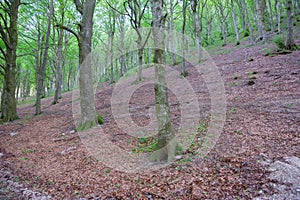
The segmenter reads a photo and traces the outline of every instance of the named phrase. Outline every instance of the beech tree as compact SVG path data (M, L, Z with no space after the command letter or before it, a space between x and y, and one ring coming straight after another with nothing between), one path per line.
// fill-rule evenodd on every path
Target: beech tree
M289 50L293 50L294 49L296 45L295 45L293 29L294 25L293 14L293 1L291 0L287 0L286 8L287 10L287 25L288 29L286 37L285 46L285 48Z
M155 94L155 98L156 114L158 122L158 146L159 150L151 156L154 161L160 161L164 160L170 162L173 158L175 154L175 150L176 144L174 141L175 134L171 120L170 114L170 110L168 100L168 91L165 74L166 60L164 49L165 49L165 43L164 28L166 17L163 13L165 3L161 0L152 0L151 3L152 16L153 20L152 26L153 28L153 36L155 49L154 52L155 74L155 83L154 88Z
M17 113L17 109L16 105L17 105L15 93L16 87L16 82L17 66L16 62L17 58L18 33L18 13L20 4L20 0L15 0L13 1L9 1L1 2L0 5L1 12L0 13L1 20L0 21L0 38L4 43L4 47L0 45L0 51L2 55L1 57L4 61L4 65L0 65L3 70L4 71L0 71L4 76L3 88L1 98L1 118L3 118L3 121L10 121L14 120L18 118ZM3 11L8 14L3 14Z
M42 96L46 96L44 94L44 86L45 76L48 59L49 42L50 36L51 27L53 12L53 0L50 1L48 16L47 25L47 30L45 38L45 44L43 52L41 49L41 35L40 30L38 24L38 42L36 54L36 104L36 115L42 114L41 113L41 100ZM40 57L39 56L40 52L42 56ZM40 63L39 57L42 61Z
M79 24L79 32L77 33L69 28L62 25L59 26L72 33L76 38L78 43L79 51L79 83L80 97L81 119L80 126L76 128L79 130L84 130L96 125L97 123L97 118L95 106L94 102L93 79L91 62L91 58L89 55L91 51L92 44L93 26L93 18L96 2L96 0L88 0L82 1L78 0L74 0L75 6L81 17L81 20Z

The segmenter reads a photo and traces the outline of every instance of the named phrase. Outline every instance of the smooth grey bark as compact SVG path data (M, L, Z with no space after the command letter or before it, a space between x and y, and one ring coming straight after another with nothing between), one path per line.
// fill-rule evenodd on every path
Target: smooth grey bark
M293 1L291 0L287 0L287 6L286 4L287 14L287 26L288 30L287 32L285 44L285 48L289 50L293 50L294 49L296 45L295 44L293 31L294 27L293 5Z
M58 34L58 39L56 55L56 67L55 76L56 74L55 81L55 93L53 103L54 104L58 103L58 101L62 96L61 97L62 85L62 79L63 73L62 75L63 61L63 47L64 31L62 28L58 28L57 30ZM64 24L64 16L65 14L64 7L60 10L61 14L61 24Z
M236 36L236 44L238 45L240 44L239 31L237 25L236 17L234 9L234 4L233 0L231 0L231 5L232 13L233 23Z
M277 22L277 31L279 35L281 32L281 4L280 0L276 0L275 3L275 11Z
M242 23L243 32L245 33L247 31L247 27L245 14L243 5L242 1L239 0L235 1L237 3L239 10L239 14L241 14L237 16L240 16Z
M130 22L133 29L134 29L138 36L137 42L138 54L138 70L137 77L136 81L138 82L142 81L142 73L143 57L143 53L148 37L145 40L143 44L143 41L142 34L140 29L142 20L149 1L150 0L146 0L144 4L144 6L140 0L128 0L124 2L124 8L126 12L126 15L130 18Z
M269 11L270 15L269 20L270 21L271 33L275 32L274 31L273 15L273 12L271 0L268 0Z
M208 0L204 0L201 5L199 0L194 0L191 2L191 6L194 19L195 25L196 39L196 43L198 51L198 56L199 62L202 58L202 36L201 38L202 30L202 23L203 11L206 5L207 1Z
M259 39L262 38L264 42L268 40L267 35L266 29L265 26L265 12L266 4L265 0L256 0L256 6L257 18L258 26L260 34Z
M186 49L185 46L186 48L185 33L186 19L186 15L187 1L185 0L183 0L182 15L183 16L182 29L181 33L182 35L181 41L182 45L182 62L181 75L185 77L186 76L188 75L186 70L185 53Z
M36 115L40 115L42 111L41 110L41 99L44 94L45 96L45 89L44 85L46 69L48 60L49 41L50 37L51 28L53 11L53 0L51 0L50 3L49 8L49 12L47 22L47 30L45 38L45 45L42 57L39 57L42 59L42 63L41 65L37 65L37 74L36 93Z
M80 30L78 35L73 32L76 36L78 41L79 49L79 63L80 67L79 72L79 81L80 97L81 119L81 123L78 129L81 130L87 129L97 124L97 120L95 107L94 100L93 79L91 62L92 62L90 54L92 45L93 23L93 17L95 8L96 0L86 0L83 4L78 0L74 0L75 5L77 10L81 15Z
M80 97L80 103L82 115L82 119L81 124L84 126L90 124L96 124L96 113L94 101L94 95L92 77L92 66L89 64L82 64L88 57L91 51L91 45L93 30L93 17L95 6L96 0L88 0L83 4L83 8L81 24L79 35L79 53L80 75L79 79Z
M120 50L119 48L120 56L119 60L120 62L120 76L122 77L124 73L125 63L124 47L125 31L125 17L124 15L120 15L119 19L120 29Z
M174 66L176 63L176 53L175 55L176 50L174 38L174 5L173 0L170 0L169 2L170 6L169 11L170 15L169 24L169 43L172 55L172 62Z
M156 48L154 51L155 75L155 84L154 88L155 92L155 96L156 114L158 122L158 146L159 150L152 154L153 161L166 161L170 162L174 158L175 152L176 142L174 142L175 132L174 133L172 122L171 123L170 110L168 100L168 91L166 79L165 74L166 61L164 49L165 49L165 39L163 27L164 27L166 16L163 15L163 5L164 5L162 0L152 0L152 5L151 7L153 19L152 27L153 27L154 44Z
M110 65L110 82L111 84L114 83L114 50L115 29L116 17L115 11L112 8L110 14L109 19L110 19L109 30L109 45Z
M252 25L250 20L248 11L246 2L244 1L246 0L242 0L242 2L245 14L247 25L249 29L251 41L251 43L255 43L255 41L253 31Z
M226 1L224 5L223 2L224 1L216 0L215 3L217 8L217 12L221 23L221 30L223 37L223 46L226 46L227 44L227 21L226 21L229 14L229 13L227 10L226 12L227 8L226 2L227 3Z
M0 50L5 60L5 65L3 66L4 72L4 80L2 93L1 98L2 96L1 103L1 118L5 121L12 121L18 118L17 113L17 103L15 94L16 86L16 81L17 67L16 62L17 56L16 54L18 42L18 17L20 2L20 0L15 0L10 2L8 0L6 3L7 7L1 4L3 10L8 10L7 17L9 17L8 22L5 21L6 17L4 17L1 10L0 16L2 20L0 24L0 37L4 43L5 49L2 47L0 47Z

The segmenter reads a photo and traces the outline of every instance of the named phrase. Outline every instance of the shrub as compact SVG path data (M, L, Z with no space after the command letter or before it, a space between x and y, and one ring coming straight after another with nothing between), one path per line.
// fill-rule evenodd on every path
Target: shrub
M98 124L104 124L104 120L102 116L100 115L98 115L97 118Z
M273 41L274 41L274 42L277 46L279 49L285 49L285 38L282 36L279 36L275 37Z

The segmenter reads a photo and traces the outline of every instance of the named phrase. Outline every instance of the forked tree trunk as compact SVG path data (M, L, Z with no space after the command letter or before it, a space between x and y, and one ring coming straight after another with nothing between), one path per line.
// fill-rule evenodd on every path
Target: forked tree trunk
M158 147L160 150L156 151L156 153L152 154L152 160L161 161L166 161L170 162L174 157L176 144L174 139L175 135L172 124L170 114L170 110L168 100L168 92L165 74L166 61L164 49L165 47L165 40L164 35L163 28L165 21L165 17L163 14L163 4L162 0L152 0L153 31L155 49L154 52L155 74L155 84L154 88L155 92L156 112L158 123Z

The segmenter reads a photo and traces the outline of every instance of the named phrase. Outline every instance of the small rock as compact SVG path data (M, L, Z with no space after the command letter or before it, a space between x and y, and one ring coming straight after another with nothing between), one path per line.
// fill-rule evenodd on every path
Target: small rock
M0 158L3 156L5 155L2 153L0 153Z
M75 130L72 130L68 133L73 134L75 133Z
M17 132L13 132L9 134L11 135L9 136L15 136L19 134Z
M179 155L175 156L175 159L177 160L182 159L183 155Z
M59 154L64 155L65 155L71 151L76 149L76 147L74 146L72 147L67 148L69 149L64 150Z

